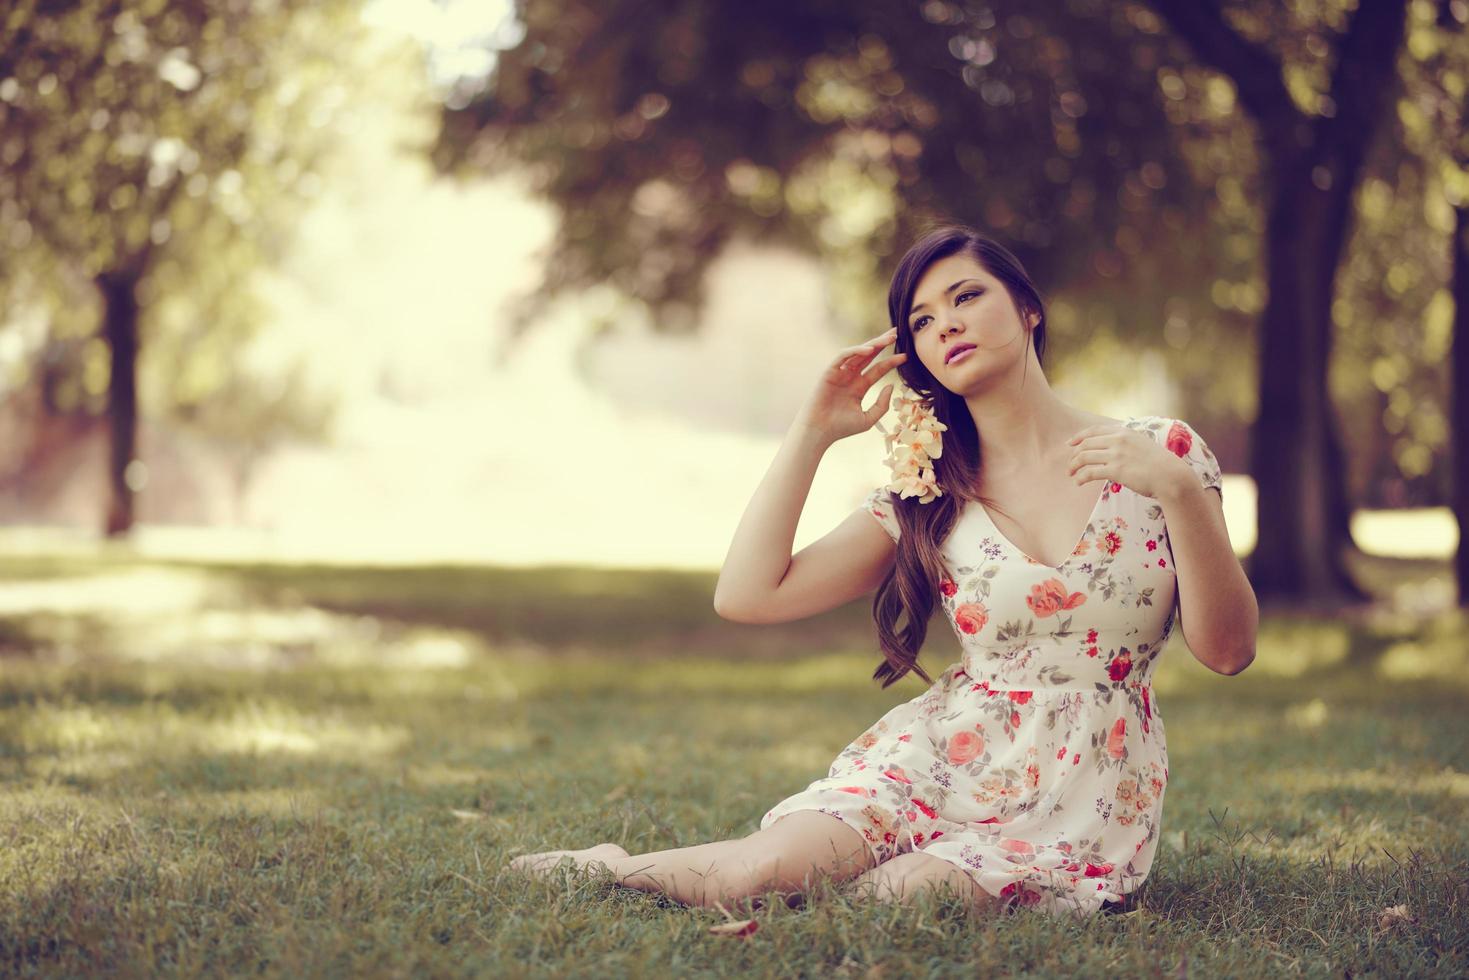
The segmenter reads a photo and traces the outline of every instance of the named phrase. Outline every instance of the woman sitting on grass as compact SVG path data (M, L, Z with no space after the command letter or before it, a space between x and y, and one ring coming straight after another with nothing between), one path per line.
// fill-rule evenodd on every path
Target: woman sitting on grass
M1219 464L1201 437L1184 421L1149 415L1115 419L1074 408L1055 396L1041 369L1047 320L1038 291L1010 251L968 228L944 228L925 236L902 257L890 283L888 332L837 354L797 417L737 528L715 591L714 607L726 620L775 624L817 615L875 591L874 614L885 660L874 673L886 688L912 669L930 685L922 695L892 708L838 754L827 775L773 806L747 837L635 855L613 843L516 857L511 866L538 875L566 860L607 869L620 884L700 906L753 900L772 891L798 899L822 877L891 899L933 888L956 889L974 911L1029 906L1087 916L1137 890L1154 862L1168 772L1164 724L1150 681L1176 620L1194 657L1222 675L1239 673L1253 660L1259 606L1226 535ZM893 401L890 384L865 411L861 399L893 368L919 397L899 400L899 428L889 436L894 477L824 537L791 556L794 533L818 463L833 442L874 427ZM934 604L941 604L963 654L933 681L916 662ZM894 340L897 353L877 357Z

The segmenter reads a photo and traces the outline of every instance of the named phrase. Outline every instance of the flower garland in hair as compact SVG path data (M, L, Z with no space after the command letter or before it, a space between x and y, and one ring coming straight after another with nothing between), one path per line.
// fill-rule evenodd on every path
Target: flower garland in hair
M875 427L883 433L889 454L885 461L892 471L893 479L886 489L899 494L900 498L918 497L919 503L926 504L942 495L931 461L940 457L942 449L941 433L948 427L936 418L928 401L900 383L895 390L889 407L897 412L897 424L891 432L879 422Z

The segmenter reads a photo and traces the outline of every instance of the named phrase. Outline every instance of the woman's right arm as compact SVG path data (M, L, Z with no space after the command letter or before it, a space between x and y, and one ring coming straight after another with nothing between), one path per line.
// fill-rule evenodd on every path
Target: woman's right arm
M873 363L874 358L893 340L891 329L861 345L842 350L824 372L813 395L798 413L769 469L758 486L739 523L716 584L713 608L726 620L751 623L778 623L809 617L841 605L877 587L891 560L895 543L874 519L857 510L824 537L792 556L796 528L821 459L834 441L871 428L887 410L893 386L886 387L869 410L860 405L868 388L908 356L900 353Z

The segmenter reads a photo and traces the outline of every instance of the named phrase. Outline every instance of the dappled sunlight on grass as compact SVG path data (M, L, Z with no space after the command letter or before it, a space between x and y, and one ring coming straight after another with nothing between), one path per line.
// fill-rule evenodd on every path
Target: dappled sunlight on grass
M1250 672L1284 678L1295 678L1339 664L1347 655L1350 644L1350 628L1344 624L1292 621L1266 618L1261 624L1257 637L1257 653L1255 661L1246 669Z
M1358 510L1353 513L1350 522L1352 537L1363 549L1376 554L1410 557L1440 557L1453 554L1458 545L1458 526L1452 510L1447 507L1399 508L1387 510Z
M1260 628L1255 661L1242 673L1232 677L1215 674L1195 662L1181 637L1175 634L1158 667L1154 683L1165 706L1175 698L1202 696L1277 702L1311 701L1320 682L1329 677L1335 700L1377 701L1393 688L1409 696L1469 700L1469 645L1463 640L1469 628L1463 613L1452 612L1429 617L1410 618L1397 614L1380 615L1362 623L1281 617L1265 619ZM1298 706L1290 717L1292 723L1310 727L1311 715Z
M435 762L411 766L406 777L416 785L427 788L449 786L473 786L483 782L487 773L486 768L458 766ZM510 747L508 739L495 747L503 748Z
M115 559L89 566L75 562L34 580L0 582L0 648L62 662L110 660L265 670L296 667L306 663L340 666L375 665L433 668L464 667L483 655L486 640L474 631L427 623L406 624L367 614L330 610L285 593L264 602L251 584L236 575L203 567L148 565L130 567Z
M1205 855L1239 851L1309 867L1332 853L1361 868L1391 871L1411 852L1464 853L1464 835L1458 820L1464 809L1464 774L1453 771L1425 774L1417 778L1369 770L1340 773L1294 768L1258 776L1260 803L1214 807L1207 821L1188 821L1189 830L1171 829L1182 823L1172 814L1161 840L1162 847L1184 854L1196 849Z
M1232 748L1242 741L1266 739L1275 735L1279 727L1278 720L1251 712L1237 712L1219 719L1219 723L1201 727L1188 724L1190 713L1175 702L1168 702L1161 693L1157 699L1157 715L1162 718L1170 751L1176 756L1178 750L1186 747L1191 750L1218 750L1214 755L1227 755ZM1220 707L1225 707L1229 702L1222 702ZM1185 732L1176 731L1185 727Z
M648 942L664 957L706 940L701 912L593 882L531 883L504 872L510 854L615 841L636 853L748 835L769 806L824 774L840 750L892 706L924 693L916 674L883 691L870 678L880 658L864 604L769 643L783 658L744 657L749 631L710 626L703 587L693 578L664 594L649 580L623 582L616 602L597 573L570 577L585 624L569 623L552 573L497 593L498 573L482 571L285 573L215 569L192 607L115 620L81 610L0 618L0 640L27 655L0 661L0 799L11 825L0 828L0 875L20 885L0 898L0 935L26 936L21 962L77 974L122 935L188 963L218 962L245 973L263 948L295 950L296 963L336 964L367 931L393 947L512 957L558 948L615 957ZM1079 950L1075 973L1147 972L1159 956L1218 973L1412 972L1411 963L1460 964L1469 849L1462 819L1469 788L1463 619L1381 615L1356 621L1267 618L1254 665L1234 678L1203 668L1176 632L1155 676L1172 765L1158 858L1134 916L1065 924L1020 916L973 924L917 918L918 908L859 908L834 893L804 912L765 911L747 970L828 972L847 955L875 958L912 939L909 963L951 942L974 964L1041 963L1060 940ZM1381 909L1406 902L1418 913L1412 930L1389 938L1373 932ZM921 662L934 677L951 661L935 632ZM687 629L650 644L651 624ZM586 643L601 624L612 638L601 649ZM309 959L321 943L343 952Z
M339 713L329 716L301 712L279 703L250 701L226 709L220 717L203 717L157 701L135 708L39 703L30 707L7 734L7 741L27 754L54 754L129 749L153 758L174 756L183 752L251 755L277 753L345 758L373 758L396 751L406 743L410 733L401 726L348 723Z
M787 665L762 662L713 661L704 658L670 657L654 662L626 662L614 656L569 655L557 657L550 663L520 660L501 662L511 684L528 697L556 692L589 692L617 690L623 693L662 695L732 692L751 694L767 692L773 696L789 696L843 689L863 692L872 690L871 673L879 661L872 652L823 656L816 665L808 665L804 659L795 659ZM914 696L922 692L921 679L914 678L888 690Z
M796 742L776 745L759 754L760 763L768 767L775 767L792 774L810 773L812 780L818 776L824 776L833 759L851 738L855 738L861 732L853 732L847 740L834 746L830 743Z
M61 782L39 782L20 792L11 791L8 796L9 813L19 822L33 821L59 828L79 818L110 822L122 818L123 808L134 817L141 815L165 820L186 814L189 821L205 821L217 819L298 818L321 809L321 795L311 786L277 787L254 786L247 789L221 790L199 793L160 792L134 795L121 807L116 797L102 797Z
M63 753L118 745L124 741L118 731L118 719L109 712L106 716L89 705L63 706L41 703L36 705L21 719L13 732L7 732L7 742L27 753L44 752Z
M1329 710L1324 700L1318 697L1306 702L1289 705L1285 712L1284 720L1289 724L1299 728L1308 729L1319 728L1327 721Z
M238 658L238 666L263 667L275 666L276 651L287 648L307 648L319 654L335 640L370 647L378 640L380 632L370 620L336 616L310 607L297 609L206 609L189 618L177 617L146 630L128 644L129 651L152 650L154 659L167 660L179 650L194 648L210 659L209 652L225 647L242 651L244 655Z
M22 620L25 634L40 648L53 650L57 660L75 660L82 650L98 651L87 658L132 662L187 663L197 666L262 670L288 668L307 663L339 666L378 665L433 668L466 666L486 649L481 638L467 631L420 625L384 624L372 617L335 614L314 608L278 609L250 607L183 609L157 615L60 617L48 614Z
M368 758L379 757L401 748L410 738L408 730L402 726L348 725L342 719L306 716L277 705L252 702L228 718L203 725L179 726L193 729L192 734L201 748L218 752L250 754L276 752L330 756L338 758Z
M196 609L204 605L213 593L209 576L198 571L155 567L120 568L106 573L23 582L7 582L0 591L0 616L48 614L125 616L131 618L141 618Z
M1385 771L1378 769L1294 769L1271 775L1271 782L1283 789L1301 793L1322 792L1349 792L1415 795L1426 797L1444 796L1446 803L1469 798L1469 774L1446 767L1435 771L1415 772L1401 770Z
M837 688L853 688L870 689L873 685L871 674L882 660L874 642L874 650L860 655L834 654L805 657L784 667L780 672L782 689L795 691L822 691ZM932 654L920 657L932 677L943 669L932 669ZM917 679L917 675L912 673L911 677Z
M1376 664L1376 672L1385 680L1431 680L1469 688L1469 640L1461 635L1451 641L1446 639L1398 642L1388 647Z
M655 757L647 745L637 742L610 745L602 754L603 762L609 766L612 774L618 778L646 779L655 763Z

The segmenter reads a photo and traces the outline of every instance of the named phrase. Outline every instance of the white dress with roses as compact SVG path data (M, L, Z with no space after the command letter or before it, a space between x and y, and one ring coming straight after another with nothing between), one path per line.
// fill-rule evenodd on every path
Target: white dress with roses
M816 810L834 815L862 832L878 863L915 849L957 864L988 892L1011 904L1086 916L1134 891L1147 877L1157 846L1168 767L1163 720L1149 682L1176 619L1175 576L1163 510L1157 501L1108 481L1070 558L1055 568L1026 556L998 531L982 505L970 503L941 549L948 572L938 593L963 651L924 694L893 708L839 753L827 775L767 811L761 829L794 810ZM1187 462L1206 486L1222 492L1219 465L1204 441L1182 420L1139 415L1122 421L1129 428L1147 433ZM896 541L900 537L893 495L881 486L862 505Z

